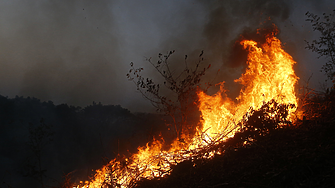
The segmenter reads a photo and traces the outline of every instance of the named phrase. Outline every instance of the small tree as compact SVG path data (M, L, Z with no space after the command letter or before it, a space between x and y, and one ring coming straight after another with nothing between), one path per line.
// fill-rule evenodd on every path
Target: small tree
M30 148L35 157L34 156L34 161L29 161L26 165L26 171L24 175L32 177L37 179L40 184L42 188L46 187L45 182L46 173L46 169L43 168L42 161L42 156L45 151L46 146L52 141L52 137L54 133L51 129L52 127L51 125L47 125L44 121L44 119L42 118L39 125L35 126L33 123L29 123L29 140L28 145Z
M328 15L324 13L322 19L321 17L309 12L306 13L306 14L308 18L305 20L312 23L313 30L316 31L315 30L319 31L321 35L319 39L318 40L314 40L311 42L305 41L307 44L306 49L312 50L314 52L318 53L319 57L317 58L324 57L328 60L327 61L325 65L323 65L322 69L330 80L333 80L335 75L334 69L335 63L335 25L334 14L330 14ZM335 13L335 10L332 11Z
M197 99L196 91L200 84L201 77L205 75L206 70L210 69L210 65L205 68L200 68L201 63L204 61L203 56L203 51L200 53L198 61L193 68L190 68L187 62L187 55L185 55L185 60L182 72L176 75L171 69L171 65L168 60L175 51L171 51L164 55L159 52L158 60L154 62L151 57L146 59L157 71L163 79L163 84L158 84L153 81L153 79L147 78L141 75L143 68L135 68L132 62L130 64L131 68L126 76L129 80L134 82L138 90L144 97L150 101L157 111L162 112L171 117L173 121L173 128L178 139L183 141L187 135L194 133L195 127L189 124L189 119L192 113L196 113ZM165 86L166 88L174 93L174 97L169 98L162 94L161 85Z

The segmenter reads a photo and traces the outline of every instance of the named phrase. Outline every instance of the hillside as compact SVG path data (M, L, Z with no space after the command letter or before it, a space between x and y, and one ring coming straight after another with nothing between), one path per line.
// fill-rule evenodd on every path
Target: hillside
M110 147L104 139L110 137L115 139L119 138L130 139L126 146L120 142L120 148L136 148L135 144L141 142L145 143L146 139L139 139L150 129L150 134L145 138L150 139L151 135L162 130L157 127L153 130L153 125L157 126L161 117L153 114L133 114L119 106L95 104L82 108L65 105L55 105L51 102L42 102L34 98L26 98L18 97L11 99L0 97L1 115L2 143L1 156L5 169L2 173L2 183L0 187L21 187L24 183L28 187L37 187L40 180L35 175L45 173L45 182L49 185L54 185L59 187L73 187L72 183L78 180L80 166L86 166L92 160L102 163L101 154L106 147ZM215 156L211 160L199 159L192 161L185 161L173 167L171 175L166 177L149 180L143 179L135 184L137 188L163 187L266 187L335 187L335 138L333 134L335 130L335 119L333 115L335 111L335 93L329 93L324 95L314 95L305 97L302 106L305 110L303 120L299 120L290 125L274 129L267 135L254 137L256 141L246 145L240 144L229 146L228 141L217 147L223 148L224 154ZM43 169L36 169L36 163L39 159L33 156L33 152L29 151L29 136L40 127L50 127L53 134L51 142L45 142L49 147L44 149L41 158L43 163ZM72 177L70 185L66 186L66 182L61 182L61 175L69 172ZM100 152L92 153L96 145L103 146ZM95 144L83 145L84 140L90 141ZM60 181L51 181L51 176L55 177ZM277 127L276 123L271 123L267 126ZM123 132L119 128L127 129L124 125L128 125L128 129ZM259 110L253 114L259 118ZM90 134L96 131L101 133L97 135ZM22 155L16 155L19 149ZM255 121L252 126L259 126ZM35 164L34 169L28 167ZM87 176L90 172L86 168ZM245 140L236 140L240 143ZM24 138L19 135L26 135ZM109 154L104 152L104 156Z
M304 121L299 120L293 125L278 129L254 142L250 145L230 150L226 150L225 154L216 156L211 160L189 161L185 161L175 166L170 176L164 178L151 180L143 180L137 184L137 188L166 187L166 188L179 187L250 187L335 187L335 139L334 134L335 130L334 107L334 94L319 98L315 96L309 99L305 106L308 111L309 116Z

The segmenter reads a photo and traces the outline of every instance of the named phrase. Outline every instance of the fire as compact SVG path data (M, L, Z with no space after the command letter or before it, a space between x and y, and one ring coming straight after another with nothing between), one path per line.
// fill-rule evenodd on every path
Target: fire
M294 73L293 66L296 63L290 55L283 50L280 40L275 37L275 32L266 35L266 41L263 45L251 40L244 40L239 43L249 52L247 62L248 66L245 73L241 77L234 81L243 85L239 97L235 100L228 98L225 92L223 81L220 85L220 91L211 97L202 91L198 91L199 103L199 108L202 114L202 127L195 136L191 142L181 146L180 142L176 140L168 151L163 151L162 147L165 142L156 140L144 147L139 147L137 153L128 158L115 159L101 169L97 171L92 182L76 187L87 187L91 188L100 187L105 183L117 187L132 187L136 181L142 178L147 178L162 177L170 174L172 166L189 159L193 159L198 156L199 151L207 147L234 135L237 125L243 118L246 113L252 108L257 110L265 103L274 100L280 104L293 104L297 107L297 100L294 89L298 78ZM221 154L220 151L213 151L205 154L202 158L210 158L215 154ZM294 109L289 112L289 118L293 117Z
M290 55L283 50L279 39L275 37L275 33L271 33L266 36L266 42L259 47L257 42L250 40L244 40L239 43L249 52L247 61L248 67L245 73L238 79L234 81L240 83L244 86L241 91L236 103L235 103L225 95L225 91L223 88L223 82L219 92L213 96L208 96L203 92L199 91L200 103L199 109L200 108L204 120L203 123L203 131L208 129L211 136L224 130L231 131L235 128L237 123L241 120L251 107L256 110L260 108L262 104L266 103L273 99L280 104L293 104L297 107L297 100L294 89L298 78L294 73L293 66L296 63Z

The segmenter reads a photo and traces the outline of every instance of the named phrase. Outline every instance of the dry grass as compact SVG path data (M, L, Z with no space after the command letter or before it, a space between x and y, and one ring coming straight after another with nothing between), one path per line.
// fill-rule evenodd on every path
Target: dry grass
M335 187L335 138L333 135L335 131L335 124L334 117L335 111L334 105L335 93L331 92L322 94L310 92L304 99L304 108L307 109L304 113L304 118L295 122L293 126L285 126L281 128L277 128L265 135L259 137L249 144L242 144L240 143L251 136L245 136L244 139L239 139L235 145L236 141L229 143L226 142L215 146L221 148L225 155L217 155L210 160L206 160L199 158L196 160L187 160L175 166L170 176L162 178L157 178L153 180L143 180L137 183L138 188L144 187L148 188L153 187L254 187Z

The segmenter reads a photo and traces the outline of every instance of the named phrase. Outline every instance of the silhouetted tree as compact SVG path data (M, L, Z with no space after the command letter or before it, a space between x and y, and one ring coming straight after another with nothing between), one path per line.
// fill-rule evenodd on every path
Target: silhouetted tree
M181 72L178 74L171 70L172 65L168 60L175 51L171 51L164 55L159 53L157 62L150 58L146 59L156 70L163 79L163 84L157 83L152 79L142 76L143 68L135 68L133 62L129 63L131 67L127 76L127 78L135 83L138 91L147 99L148 99L157 110L164 113L172 118L173 128L178 139L182 141L183 140L182 135L186 136L192 134L195 126L189 126L189 120L192 114L196 113L197 107L196 109L197 98L196 91L200 84L201 77L205 75L206 70L210 68L210 65L204 68L200 68L203 61L203 51L199 56L199 60L192 69L187 62L187 55L185 55L185 61ZM174 97L168 97L162 93L162 86L173 92Z
M307 44L306 49L312 50L312 51L317 53L320 56L317 58L324 57L325 57L327 61L322 67L322 69L330 80L333 80L335 75L334 69L335 63L335 21L334 14L329 14L323 13L323 17L321 17L312 13L308 12L306 14L308 18L305 20L312 23L313 30L320 31L318 32L322 35L317 39L319 40L314 40L311 42L305 41ZM335 13L335 10L332 11Z
M37 163L38 164L35 163L27 164L28 169L28 173L25 175L29 176L37 178L37 179L41 186L43 188L47 185L45 185L46 169L45 170L43 166L42 163L42 157L46 147L50 142L52 139L53 132L51 129L51 125L49 125L45 124L43 118L42 120L41 118L39 126L34 126L31 122L29 125L29 140L28 144L35 157L34 158Z

